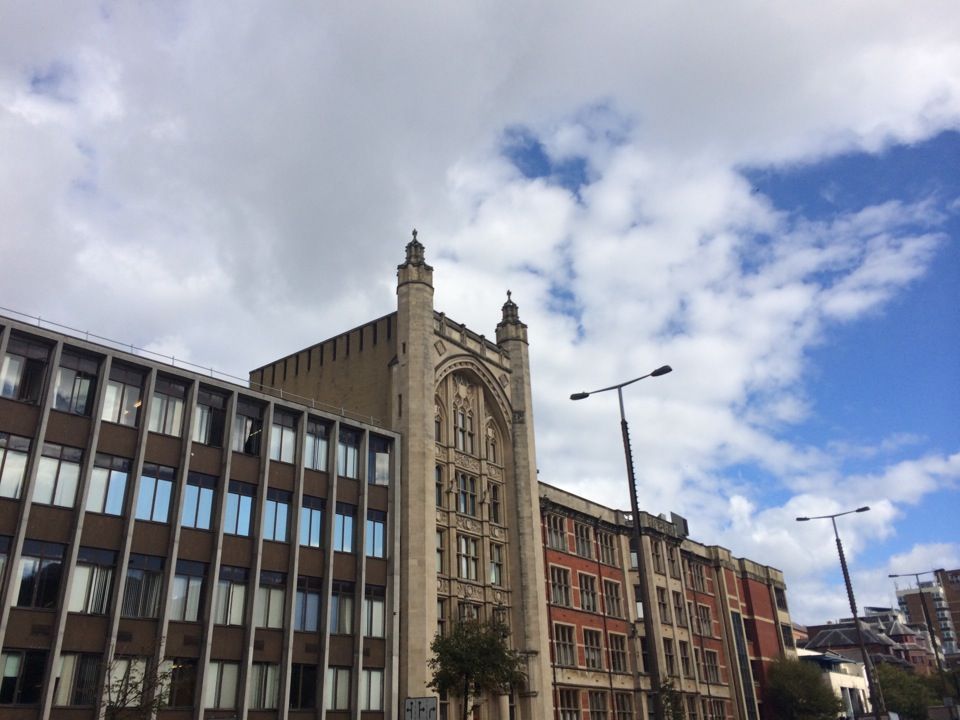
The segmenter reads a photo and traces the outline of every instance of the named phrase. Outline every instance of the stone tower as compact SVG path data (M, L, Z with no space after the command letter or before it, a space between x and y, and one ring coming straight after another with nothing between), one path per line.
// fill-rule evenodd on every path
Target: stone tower
M426 263L424 247L414 233L397 273L397 311L251 372L251 381L288 390L382 422L402 435L399 510L400 552L394 560L400 596L399 651L399 698L430 695L428 662L432 638L462 618L500 619L511 626L510 643L527 658L528 686L510 696L484 698L479 710L481 720L507 720L512 704L516 717L535 719L553 717L547 624L527 331L508 292L494 342L434 310L433 268ZM299 370L291 375L285 370L306 351L308 361L293 363ZM456 699L450 698L449 717L457 717Z

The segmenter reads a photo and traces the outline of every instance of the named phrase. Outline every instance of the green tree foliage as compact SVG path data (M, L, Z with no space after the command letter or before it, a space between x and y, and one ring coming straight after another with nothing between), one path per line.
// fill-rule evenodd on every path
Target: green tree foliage
M455 626L450 634L436 636L431 644L432 656L428 664L433 673L429 687L440 693L448 693L462 699L462 719L466 720L473 699L487 692L502 694L509 692L514 687L522 686L526 679L523 670L523 658L506 644L509 632L503 624L492 622L462 621Z
M897 712L903 720L926 720L928 716L928 706L936 702L925 679L915 674L887 664L879 664L876 668L876 672L881 688L887 710Z
M770 667L765 694L766 703L773 709L773 716L781 720L834 720L841 709L841 704L821 675L821 671L815 664L791 659L781 659L774 662Z
M664 712L664 716L666 720L685 720L684 699L682 694L675 686L672 678L665 678L661 681L660 688L660 697Z

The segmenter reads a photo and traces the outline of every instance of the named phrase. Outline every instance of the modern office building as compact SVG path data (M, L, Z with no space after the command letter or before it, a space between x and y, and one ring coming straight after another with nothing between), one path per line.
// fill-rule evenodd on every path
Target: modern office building
M541 514L545 564L543 574L548 597L554 701L559 719L648 717L651 711L649 653L655 648L662 677L669 680L687 719L765 719L762 692L770 662L795 652L782 572L735 556L724 548L703 545L689 538L687 520L675 514L670 520L641 512L643 566L651 588L654 639L646 638L631 514L605 507L549 485L540 484Z
M1 717L93 719L111 696L163 695L167 718L238 717L349 717L379 717L397 705L399 668L398 637L398 435L368 419L329 412L308 401L272 396L99 344L0 318L0 555Z

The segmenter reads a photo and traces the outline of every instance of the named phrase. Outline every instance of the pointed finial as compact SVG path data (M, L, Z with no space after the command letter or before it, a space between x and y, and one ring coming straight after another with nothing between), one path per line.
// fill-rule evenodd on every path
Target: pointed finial
M508 303L511 299L512 294L509 288L506 293L507 295Z
M414 228L412 231L412 238L415 242L417 239L417 230Z
M412 238L406 247L406 254L405 265L423 266L428 269L432 269L425 261L425 250L423 245L418 239L418 230L412 229Z

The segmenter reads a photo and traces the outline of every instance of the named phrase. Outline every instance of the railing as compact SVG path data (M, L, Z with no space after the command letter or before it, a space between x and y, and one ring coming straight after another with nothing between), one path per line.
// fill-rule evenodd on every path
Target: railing
M260 383L252 383L248 378L244 378L178 358L93 333L88 330L82 330L13 309L0 306L0 312L8 313L31 320L39 329L51 329L80 339L169 364L173 366L207 374L212 378L260 392L284 400L288 400L314 409L336 414L368 424L385 427L383 421L376 417L359 414L340 407L311 398Z

